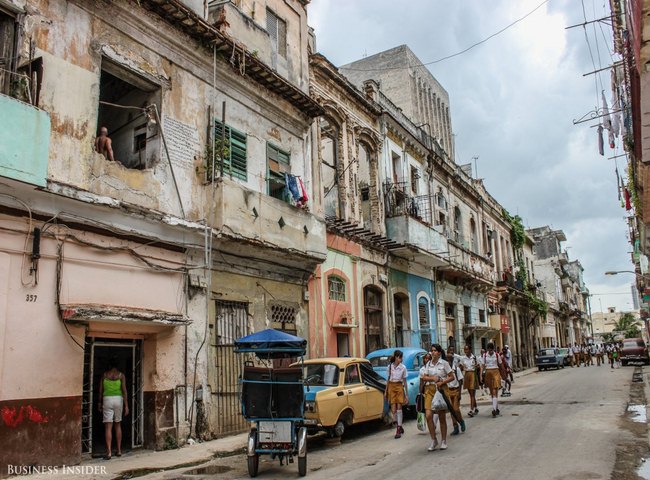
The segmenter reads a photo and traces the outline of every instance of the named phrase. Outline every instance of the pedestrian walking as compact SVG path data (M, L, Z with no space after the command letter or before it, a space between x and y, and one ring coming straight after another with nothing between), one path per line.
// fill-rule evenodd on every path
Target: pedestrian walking
M582 356L584 364L585 367L589 366L591 362L591 357L590 348L587 344L583 343L581 348Z
M504 397L511 396L511 382L512 372L510 366L507 361L506 357L506 353L508 353L507 344L502 351L502 357L503 363L502 368L505 372L505 376L502 376L502 389L501 396Z
M508 345L505 345L504 348L503 358L505 359L508 367L508 373L510 380L510 384L514 383L513 370L513 364L512 353ZM508 391L510 390L508 387Z
M404 432L402 424L403 416L402 405L407 403L407 370L403 363L403 352L396 349L390 359L390 363L388 369L388 382L385 394L391 409L393 416L397 422L396 432L394 438L399 439Z
M611 369L614 369L614 348L612 344L608 344L607 347L607 356Z
M461 358L459 367L463 372L464 379L463 388L468 391L470 398L470 409L468 413L469 418L479 413L476 400L476 389L478 385L478 379L481 375L476 372L479 367L478 362L469 345L465 345L464 350L464 354Z
M575 358L574 359L578 368L580 367L581 359L581 347L579 346L577 342L575 342L573 347L572 348L573 354Z
M450 411L453 427L453 431L450 435L458 435L460 431L465 432L466 426L461 411L460 406L463 378L463 374L460 368L460 355L454 353L454 347L449 345L447 352L447 356L446 358L452 369L455 378L447 385L448 389L448 395L453 413Z
M446 416L447 408L443 401L434 403L434 399L439 390L446 388L446 385L453 380L453 373L450 365L444 358L444 349L438 344L431 345L431 359L420 371L420 382L424 382L425 408L425 413L430 435L432 441L427 451L433 451L438 449L447 450L447 429ZM440 444L438 444L433 416L435 412L438 416L440 426L441 440Z
M483 355L482 370L482 375L484 378L484 382L489 390L492 401L492 414L493 418L499 415L500 411L498 407L498 392L501 382L500 368L503 362L502 358L495 350L494 343L490 342L487 346L487 352Z
M479 371L478 380L481 391L481 396L489 396L489 390L485 384L482 366L484 357L486 353L486 349L481 349L480 355L477 360L479 365Z

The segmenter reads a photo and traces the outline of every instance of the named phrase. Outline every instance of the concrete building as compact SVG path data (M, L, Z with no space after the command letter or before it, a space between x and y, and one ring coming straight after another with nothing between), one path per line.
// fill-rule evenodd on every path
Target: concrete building
M0 408L3 412L0 440L4 464L75 464L85 454L103 452L103 426L97 407L98 381L113 356L127 378L132 414L124 421L124 448L182 443L190 434L205 438L245 429L236 392L240 360L232 354L234 338L270 326L308 335L307 280L327 255L325 222L309 201L320 188L314 176L309 135L312 119L324 112L309 96L306 2L270 0L209 8L201 1L86 2L78 1L3 0L0 4L3 40L10 38L12 64L2 74L0 102L0 326ZM113 146L96 152L93 144L100 127L106 127ZM287 195L287 183L300 186L299 195ZM18 438L30 438L28 449Z

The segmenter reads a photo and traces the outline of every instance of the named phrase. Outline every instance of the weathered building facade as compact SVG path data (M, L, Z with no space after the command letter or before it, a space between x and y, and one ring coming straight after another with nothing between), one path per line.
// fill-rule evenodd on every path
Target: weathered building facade
M0 201L2 229L0 326L4 346L0 352L0 407L4 413L0 431L4 464L77 463L83 453L103 452L103 428L97 408L98 381L113 356L127 377L132 413L125 421L125 448L180 443L191 434L207 437L245 429L236 395L238 364L231 349L234 338L271 325L307 336L306 282L316 266L326 258L325 223L310 211L314 188L309 131L313 119L323 111L308 95L307 21L304 2L256 1L257 13L228 4L209 12L202 2L169 1L53 2L15 0L0 4L15 45L13 71L3 77L0 161ZM93 147L99 127L106 127L113 149ZM30 437L30 450L24 449L16 439ZM16 348L30 341L31 348Z

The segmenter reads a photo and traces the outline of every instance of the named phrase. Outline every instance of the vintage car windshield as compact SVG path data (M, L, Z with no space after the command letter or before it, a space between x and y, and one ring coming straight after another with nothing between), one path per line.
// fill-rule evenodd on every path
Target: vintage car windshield
M379 356L368 359L373 367L386 367L389 365L390 361L390 357L388 356Z
M641 347L643 346L642 342L637 340L632 340L634 341L624 341L623 344L623 348L630 348Z
M304 384L312 386L338 386L338 376L339 370L336 365L327 363L321 364L309 364L304 366Z
M556 354L555 350L551 349L548 349L544 350L540 350L539 355L540 356L553 356Z

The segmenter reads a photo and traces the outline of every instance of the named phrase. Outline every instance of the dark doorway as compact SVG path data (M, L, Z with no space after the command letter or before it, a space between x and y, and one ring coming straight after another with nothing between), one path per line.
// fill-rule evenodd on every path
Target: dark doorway
M84 388L82 434L82 451L90 453L94 456L102 456L106 450L103 419L102 414L98 408L100 383L103 373L107 371L110 363L114 361L117 368L125 375L127 392L129 399L129 415L122 418L122 450L126 451L142 445L142 405L141 340L132 340L89 338L86 344L86 361L84 367ZM113 443L116 437L113 432Z

